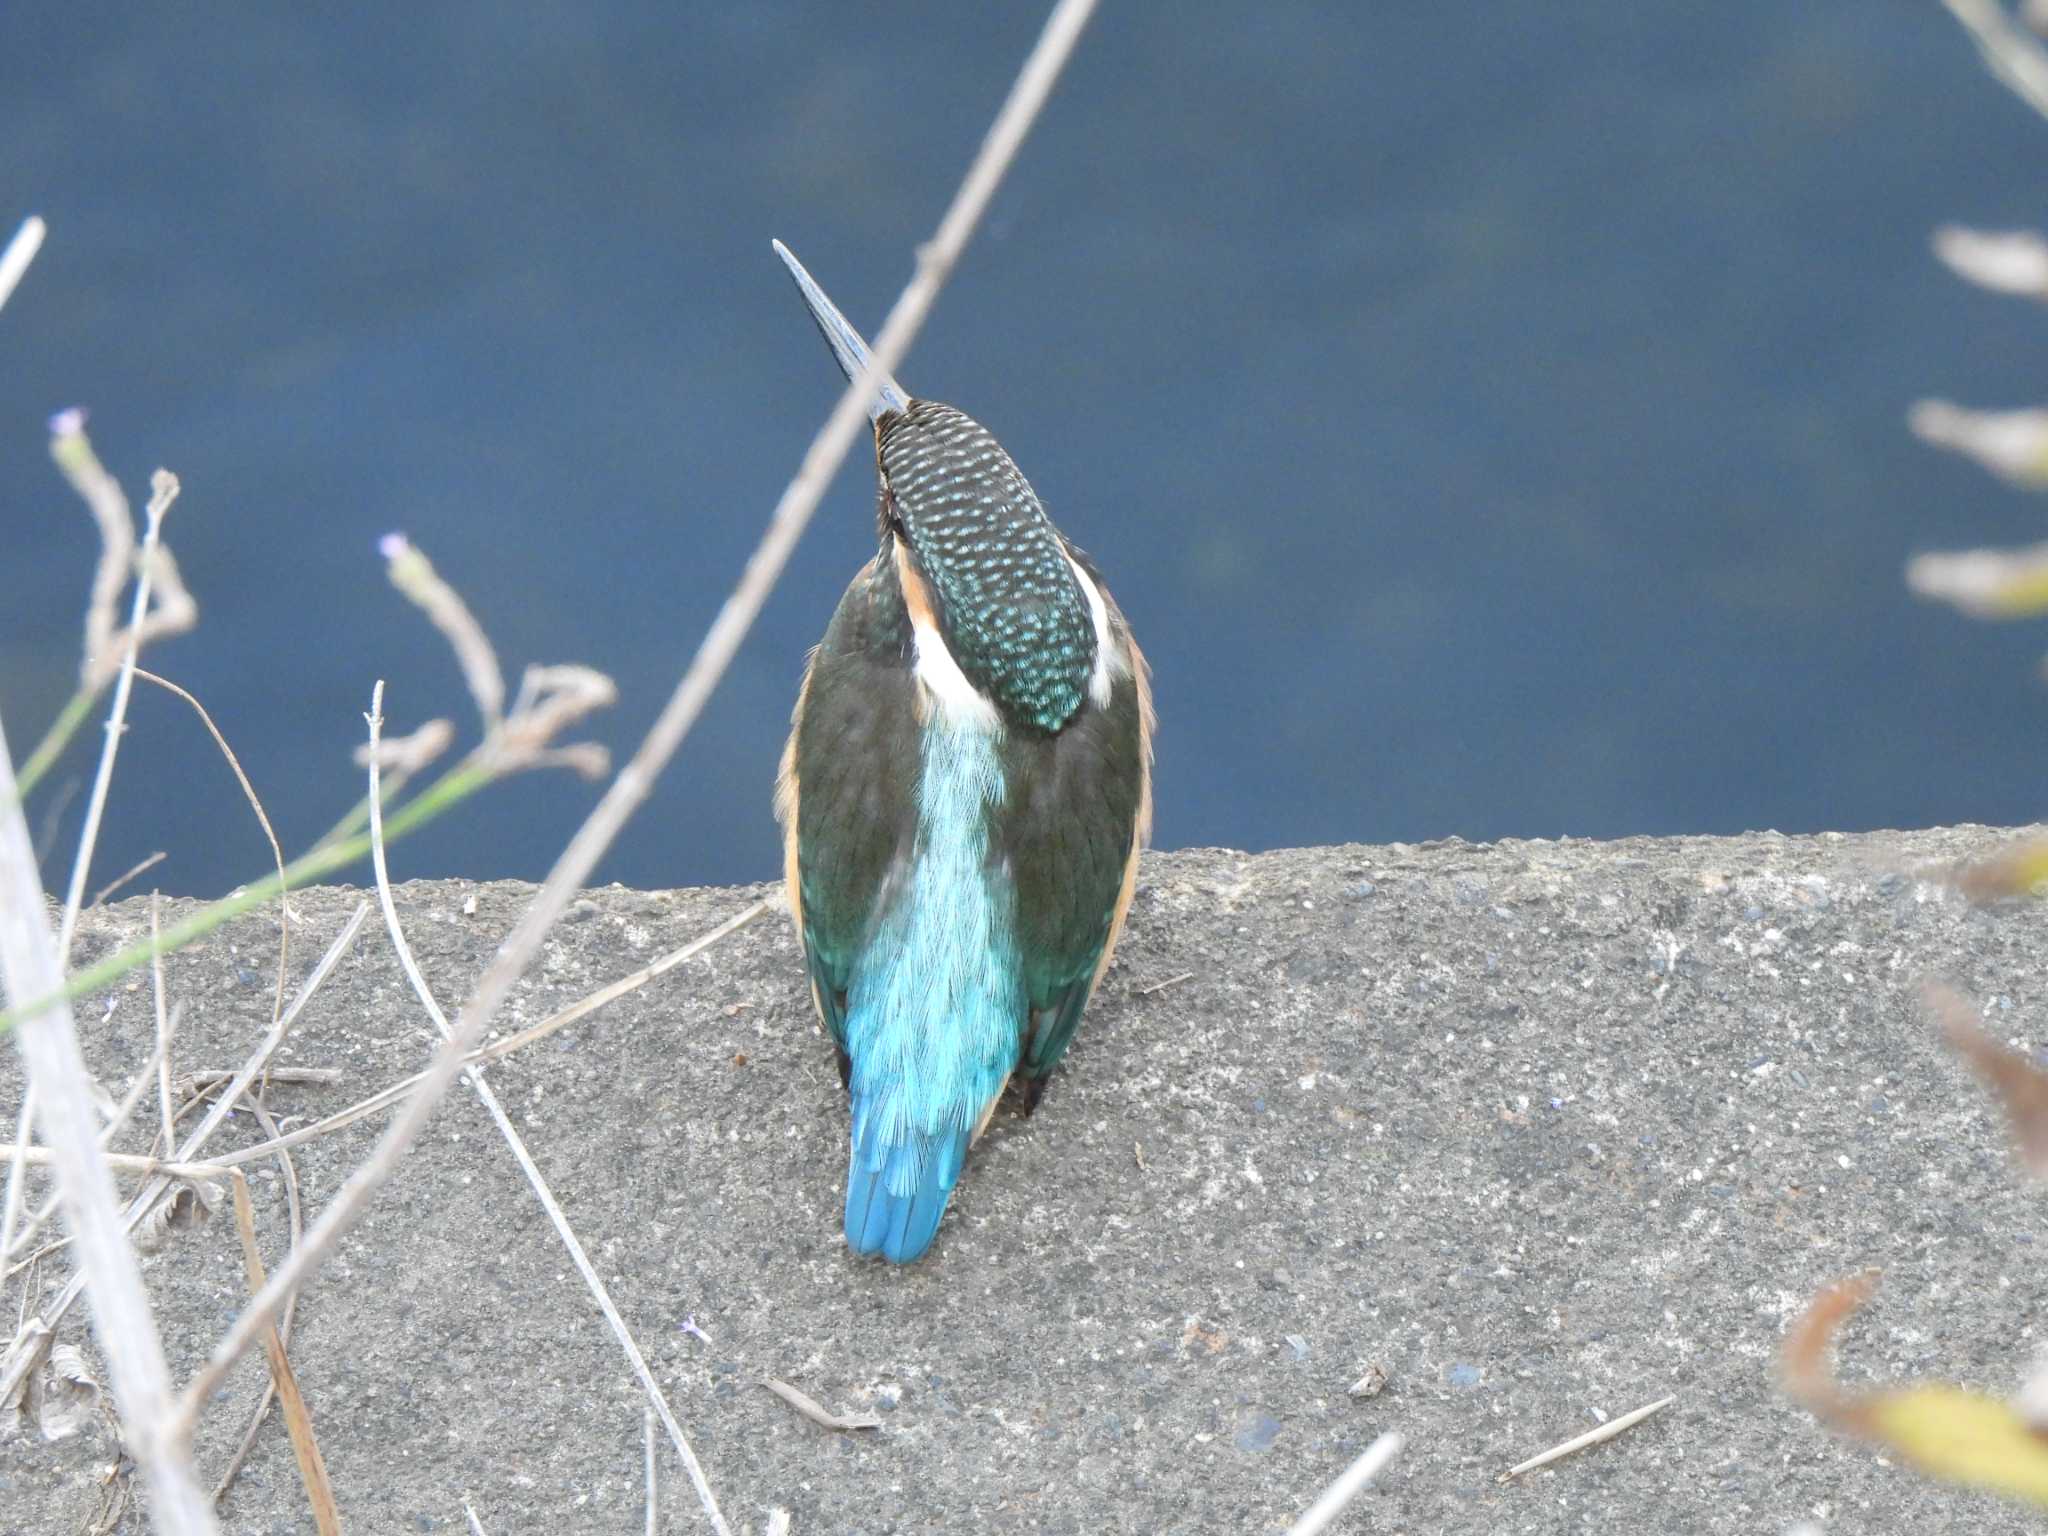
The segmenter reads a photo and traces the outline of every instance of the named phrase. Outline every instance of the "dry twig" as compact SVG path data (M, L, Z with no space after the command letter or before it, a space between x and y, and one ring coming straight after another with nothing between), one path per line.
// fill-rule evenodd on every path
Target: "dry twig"
M302 1482L309 1500L320 1536L340 1536L341 1524L332 1486L312 1428L311 1417L291 1368L278 1327L267 1328L264 1342L272 1383L280 1400ZM253 1208L245 1179L239 1170L230 1170L238 1235L242 1244L247 1282L252 1293L259 1290L266 1277L255 1235Z
M170 692L188 703L198 715L232 770L271 848L278 878L279 924L280 947L273 1017L281 1013L285 1003L286 973L289 961L289 933L292 914L288 902L289 880L281 846L270 821L239 760L208 712L198 699L183 687L137 666L136 675ZM153 927L153 963L161 964L159 937Z
M284 1067L270 1066L260 1074L264 1084L282 1084L332 1086L342 1081L346 1073L337 1068ZM232 1081L237 1073L227 1069L207 1069L185 1073L177 1078L174 1085L180 1095L188 1095Z
M1675 1396L1667 1396L1657 1401L1632 1411L1513 1466L1500 1475L1498 1481L1505 1484L1518 1476L1615 1437L1659 1412L1675 1400Z
M167 857L165 851L160 850L152 853L112 881L101 887L86 903L87 911L96 908L104 903L109 896Z
M806 1418L826 1429L836 1431L875 1430L882 1427L881 1418L867 1414L840 1414L832 1412L789 1383L775 1378L763 1379L761 1385L786 1402Z
M266 1376L263 1392L233 1456L215 1484L211 1497L217 1506L231 1487L277 1394L275 1376ZM278 1155L287 1202L289 1246L295 1249L303 1233L302 1212L295 1166L288 1151L280 1150ZM280 1130L264 1104L262 1093L247 1100L266 1136L276 1137ZM280 1344L288 1351L298 1297L295 1296L285 1309L277 1329Z
M1328 1528L1349 1502L1371 1482L1400 1451L1405 1441L1398 1432L1389 1432L1382 1435L1341 1474L1307 1512L1288 1531L1287 1536L1314 1536Z

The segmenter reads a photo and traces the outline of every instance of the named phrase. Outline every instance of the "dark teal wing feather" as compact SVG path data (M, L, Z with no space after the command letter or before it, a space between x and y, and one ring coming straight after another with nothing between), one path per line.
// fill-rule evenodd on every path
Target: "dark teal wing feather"
M1003 843L1015 888L1020 945L1031 1011L1031 1030L1019 1067L1028 1084L1041 1084L1065 1052L1083 1016L1103 953L1116 923L1148 769L1137 680L1118 679L1106 708L1089 704L1055 736L1016 732L1004 747L1011 793L1003 816Z
M795 728L792 763L796 787L796 852L806 961L822 1019L844 1052L846 995L854 964L893 876L906 862L914 845L918 751L913 678L908 668L908 628L894 583L873 564L857 576L842 599L813 661Z

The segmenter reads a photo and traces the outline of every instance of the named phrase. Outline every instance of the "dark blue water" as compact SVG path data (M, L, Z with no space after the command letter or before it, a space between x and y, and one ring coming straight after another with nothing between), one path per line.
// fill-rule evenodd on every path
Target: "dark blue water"
M990 424L1108 576L1157 667L1161 845L1838 828L2040 816L2048 703L2032 672L2048 630L1978 626L1910 600L1898 572L1917 549L2038 538L2043 507L1910 440L1902 411L1923 392L2001 406L2048 394L2048 315L1949 278L1926 249L1935 223L2040 221L2048 128L1989 80L1941 7L1920 0L1648 6L1629 0L1512 8L1110 3L901 376ZM213 709L291 847L303 847L361 792L348 757L377 677L395 729L469 707L445 647L385 584L375 540L404 529L465 592L509 662L579 660L615 674L624 699L597 734L629 750L671 688L839 383L767 242L785 237L863 327L878 325L1037 29L1040 7L468 3L358 7L11 7L0 25L0 226L41 211L53 236L0 325L0 711L24 754L71 690L94 542L44 452L48 412L86 403L100 451L138 495L159 462L185 480L170 536L204 610L201 628L152 657ZM777 870L769 784L803 654L872 541L872 470L849 467L714 705L601 874L643 886L766 878ZM139 695L96 870L110 874L159 847L164 889L210 893L264 869L268 853L225 767L182 704ZM509 783L396 851L399 874L538 875L596 794L557 775ZM90 731L31 806L38 821L91 769Z

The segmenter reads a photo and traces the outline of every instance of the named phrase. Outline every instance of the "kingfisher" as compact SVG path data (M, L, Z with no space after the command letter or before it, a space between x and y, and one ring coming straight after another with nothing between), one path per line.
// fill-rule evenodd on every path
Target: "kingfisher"
M1030 485L990 431L955 407L912 397L884 374L869 405L878 481L877 554L854 576L806 666L777 780L776 811L784 834L786 883L816 1008L833 1041L852 1116L843 1231L852 1250L907 1264L929 1249L967 1155L1013 1078L1030 1115L1109 963L1132 898L1139 850L1150 834L1153 713L1147 663L1094 564L1056 528ZM781 242L773 243L849 381L866 367L867 344Z

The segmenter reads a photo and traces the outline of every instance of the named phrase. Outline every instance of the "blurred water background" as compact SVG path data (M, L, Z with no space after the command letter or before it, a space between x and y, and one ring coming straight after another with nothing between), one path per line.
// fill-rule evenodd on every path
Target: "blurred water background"
M1933 225L2041 223L2048 128L1993 82L1934 0L1739 0L1704 8L1593 0L1521 8L1109 2L901 375L989 424L1110 580L1157 668L1161 846L1825 829L2033 819L2044 812L2041 628L1979 626L1909 598L1899 569L1918 549L2038 538L2043 507L1909 438L1903 409L1921 393L2013 406L2048 396L2048 314L1965 287L1929 256ZM877 327L1039 27L1041 5L456 1L430 5L11 7L0 18L0 227L40 211L53 235L0 324L0 705L19 757L72 690L94 538L46 457L45 417L84 403L100 453L139 500L157 463L185 481L169 533L204 616L151 662L198 694L237 748L288 849L303 848L361 792L350 758L376 677L394 730L470 709L446 647L384 582L377 537L403 529L467 595L508 662L581 660L615 675L624 699L594 730L624 754L667 696L839 384L767 241L783 236L864 329ZM872 540L872 467L855 456L701 726L600 875L646 886L767 879L778 871L769 786L803 656ZM140 691L95 871L167 850L151 882L209 894L265 869L268 850L210 741L182 703ZM394 851L397 875L538 876L597 793L559 774L509 782ZM30 808L74 828L98 733L86 731Z

